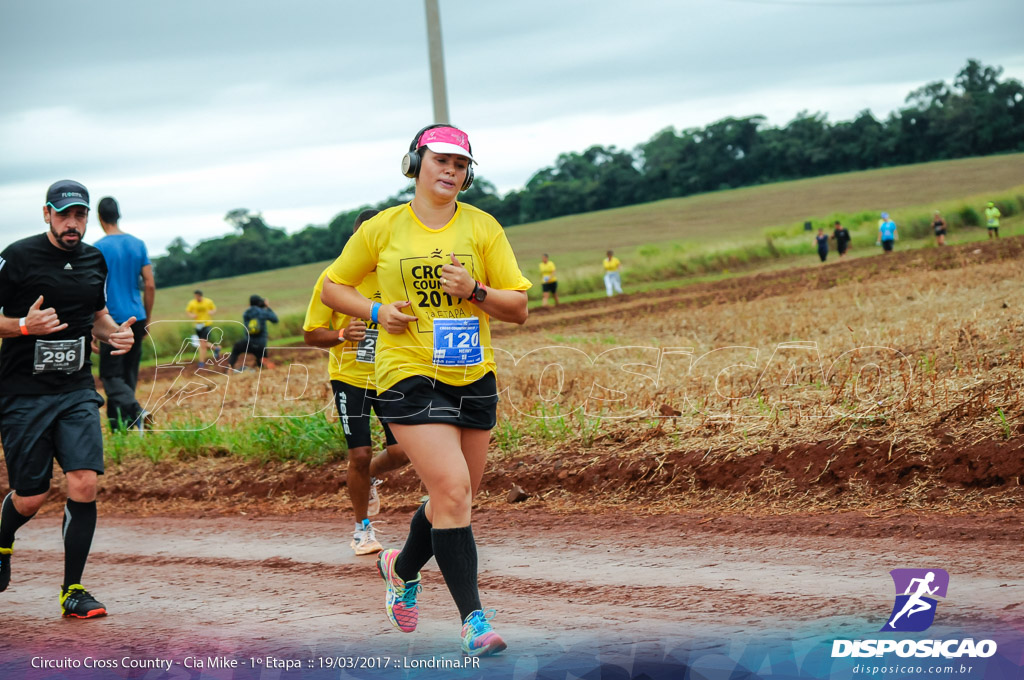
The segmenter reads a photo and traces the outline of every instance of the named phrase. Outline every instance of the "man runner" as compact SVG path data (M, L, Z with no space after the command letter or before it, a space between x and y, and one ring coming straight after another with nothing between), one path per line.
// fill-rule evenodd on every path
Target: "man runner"
M370 429L370 407L377 411L375 371L377 324L336 312L320 301L327 269L316 283L303 325L305 344L330 349L329 375L348 448L347 486L356 524L350 546L356 555L375 554L383 549L368 518L379 511L378 478L386 472L400 468L408 463L408 459L387 425L382 423L386 442L386 450L373 457ZM375 274L370 274L358 288L367 297L380 300L380 293ZM358 230L362 223L377 214L377 210L365 210L357 216L352 233Z
M202 291L197 289L194 293L194 299L189 301L186 307L186 314L196 321L195 332L199 340L199 361L198 368L204 368L207 354L207 348L211 346L209 339L211 330L210 322L213 314L217 309L215 303L209 298L204 297ZM213 345L214 361L219 360L219 346Z
M110 345L100 345L100 376L107 399L107 415L111 430L116 432L123 428L144 428L147 414L135 397L142 351L142 340L146 333L146 321L151 319L156 287L152 267L144 241L122 231L119 226L121 216L117 201L111 197L104 197L99 202L97 211L105 236L94 244L103 254L108 270L106 294L109 312L116 323L122 323L133 315L137 321L132 327L135 339L132 349L122 356L115 356ZM144 293L140 298L139 283L140 276L144 285Z
M49 187L42 213L49 231L10 244L0 255L0 339L0 433L11 489L0 505L0 592L9 587L15 532L36 514L49 491L54 459L61 465L67 479L68 493L62 528L65 552L64 577L59 599L63 617L88 618L106 615L106 608L80 584L96 526L96 498L98 475L104 472L101 422L98 408L104 402L95 390L88 350L91 335L115 347L112 354L123 355L133 347L133 316L118 326L107 312L105 293L107 268L101 251L82 242L89 213L89 193L80 183L62 179Z

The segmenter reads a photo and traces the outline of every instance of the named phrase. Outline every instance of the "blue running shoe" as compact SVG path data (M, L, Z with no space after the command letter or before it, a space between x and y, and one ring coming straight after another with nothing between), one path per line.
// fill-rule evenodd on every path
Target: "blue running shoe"
M495 616L496 610L490 609L485 612L481 610L476 610L467 616L462 627L462 647L463 653L469 656L483 656L496 654L506 649L507 645L503 640L491 627L489 620Z

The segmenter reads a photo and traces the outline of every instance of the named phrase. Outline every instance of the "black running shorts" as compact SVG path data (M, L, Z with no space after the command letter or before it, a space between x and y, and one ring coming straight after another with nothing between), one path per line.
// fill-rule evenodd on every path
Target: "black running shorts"
M881 240L881 244L885 252L889 252L893 251L894 245L894 240Z
M341 381L331 380L337 410L349 449L372 446L370 419L371 407L383 424L386 446L396 445L397 441L389 428L382 418L379 405L376 401L377 393L372 390L356 387Z
M9 479L9 486L22 496L32 496L48 492L53 474L53 461L57 461L65 472L80 470L93 470L101 474L104 472L103 443L99 408L105 402L93 388L85 388L66 393L41 395L0 395L0 432Z
M553 294L557 292L558 281L553 281L555 282L542 283L542 292L552 293Z
M197 337L202 340L208 340L212 327L205 325L199 325L197 324L195 328Z
M400 381L377 397L382 422L398 425L408 425L442 423L470 429L490 430L495 426L498 398L495 376L493 372L466 386L453 386L421 376L414 376Z

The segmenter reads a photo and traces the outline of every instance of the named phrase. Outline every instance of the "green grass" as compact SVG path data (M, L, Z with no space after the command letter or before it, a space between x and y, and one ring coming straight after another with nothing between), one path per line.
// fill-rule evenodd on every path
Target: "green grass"
M112 463L120 463L127 457L144 457L156 462L169 457L185 458L225 451L243 458L265 462L270 460L303 462L313 466L344 458L347 449L339 428L321 413L304 417L252 418L229 428L189 421L170 422L159 429L142 434L132 431L113 433L104 431L104 453Z

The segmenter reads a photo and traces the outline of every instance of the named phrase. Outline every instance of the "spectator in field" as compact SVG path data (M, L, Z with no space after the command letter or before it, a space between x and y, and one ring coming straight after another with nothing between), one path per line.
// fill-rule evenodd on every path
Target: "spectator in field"
M321 299L324 280L327 275L327 269L320 276L314 289L303 325L304 339L309 346L330 348L329 376L337 410L348 447L347 489L356 525L350 545L356 555L374 554L383 550L369 517L377 515L380 509L379 476L408 464L408 459L386 423L381 422L385 440L385 450L373 457L370 414L371 407L380 421L380 407L376 399L375 364L380 325L372 321L346 316L326 306ZM369 300L380 301L381 295L376 270L369 273L356 289ZM359 213L353 227L354 235L363 223L380 212L371 209Z
M999 230L1001 214L1000 210L995 206L994 202L989 201L987 205L985 212L988 235L990 239L999 237Z
M59 597L61 616L82 619L105 616L108 610L80 584L96 529L98 476L104 472L103 438L99 407L104 402L95 389L87 345L92 337L113 346L115 356L129 352L134 341L132 316L120 325L114 322L106 305L107 265L100 250L83 242L89 211L89 191L78 182L63 180L50 185L42 211L47 231L11 244L0 253L0 392L0 434L10 491L0 504L0 593L9 587L16 531L34 517L50 493L54 461L62 468L68 489L61 530L64 552L62 584ZM7 628L15 622L37 618L23 609L25 599L5 605ZM74 634L64 629L62 640Z
M152 267L145 244L138 238L122 231L119 226L120 215L118 202L110 196L100 199L97 210L101 227L106 235L94 244L103 254L108 270L106 286L108 311L116 323L121 324L134 315L136 321L131 327L135 338L132 347L126 354L114 354L112 346L105 343L100 344L99 372L107 400L107 416L111 431L117 431L122 427L143 429L146 414L135 396L142 350L142 340L146 334L146 323L151 317L155 296L155 284ZM140 277L145 291L140 297L139 284Z
M897 226L894 221L890 219L888 213L883 212L881 215L882 218L879 225L878 239L875 245L881 245L885 253L893 252L894 242L898 239Z
M250 305L243 314L243 322L247 335L234 344L229 359L229 365L233 370L237 359L242 358L242 371L245 367L244 354L249 353L255 358L254 367L262 368L268 340L267 322L278 323L278 317L270 307L267 300L258 295L251 295L250 300Z
M844 258L845 255L851 241L851 236L848 230L837 220L834 224L833 238L836 242L836 248L840 259Z
M412 202L382 211L351 237L325 278L322 299L329 307L353 317L366 318L382 327L375 372L383 421L388 423L425 486L429 498L413 515L403 550L386 549L378 555L378 570L385 582L385 612L393 627L408 634L417 628L422 568L434 557L460 615L462 652L471 657L498 653L507 647L488 621L495 613L482 607L478 583L478 553L472 523L473 503L486 467L491 431L496 424L498 395L494 352L491 342L490 319L519 324L526 322L528 280L524 278L502 227L491 215L457 200L459 193L472 185L472 152L466 133L447 125L430 125L416 133L402 162L403 174L416 180ZM383 301L373 301L359 292L358 286L376 270Z
M819 227L818 232L815 238L818 255L822 263L826 262L829 250L829 237L826 235L823 227Z
M549 260L549 255L545 253L539 266L542 279L542 306L546 306L549 300L549 296L553 296L555 305L557 305L559 301L557 293L557 279L555 263Z
M947 226L946 222L942 216L940 211L936 210L933 215L933 220L932 224L937 246L944 246L947 232Z
M604 281L605 283L607 296L611 297L615 294L622 294L621 279L620 273L621 263L619 259L615 257L612 250L608 250L603 261L603 266L605 270Z
M204 368L208 349L210 345L209 338L211 330L210 322L216 309L215 303L209 298L204 297L201 290L194 290L194 299L190 300L186 308L187 315L196 321L195 333L199 340L199 368ZM215 360L219 359L219 351L215 349Z

